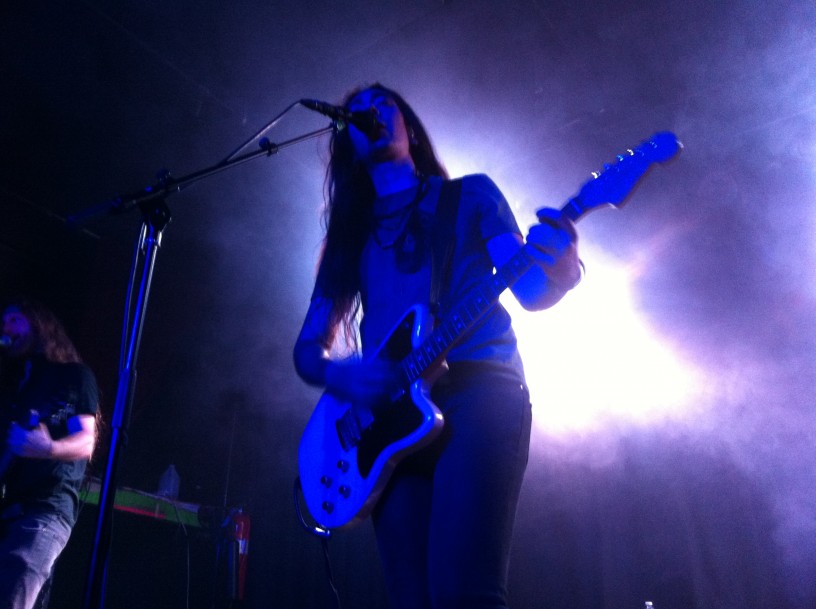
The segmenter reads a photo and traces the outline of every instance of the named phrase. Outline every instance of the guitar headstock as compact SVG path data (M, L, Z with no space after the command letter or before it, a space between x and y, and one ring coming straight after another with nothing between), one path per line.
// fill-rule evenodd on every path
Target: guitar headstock
M676 155L682 147L675 134L667 131L656 133L649 139L617 156L615 162L608 164L599 172L593 172L593 178L583 185L579 193L560 211L575 222L589 211L608 206L621 207L625 202L640 179L655 163L663 163Z

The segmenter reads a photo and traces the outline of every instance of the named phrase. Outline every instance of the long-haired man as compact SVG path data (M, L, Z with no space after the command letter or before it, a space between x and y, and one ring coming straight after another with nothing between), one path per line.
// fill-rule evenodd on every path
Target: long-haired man
M34 606L44 585L50 578L55 561L66 545L78 514L79 489L95 445L99 395L94 375L84 364L62 325L52 312L39 302L22 298L6 305L2 312L3 367L0 382L0 411L7 423L7 435L2 477L4 492L0 510L0 606L16 609L27 609Z

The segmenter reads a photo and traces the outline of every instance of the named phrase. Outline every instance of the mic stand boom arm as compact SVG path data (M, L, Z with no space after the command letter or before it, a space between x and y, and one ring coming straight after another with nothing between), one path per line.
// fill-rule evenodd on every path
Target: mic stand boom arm
M174 180L166 173L157 185L85 210L68 218L69 223L77 225L99 215L124 213L136 207L141 210L143 221L135 253L128 290L118 384L111 425L111 438L105 473L101 480L98 515L86 583L83 609L101 609L104 605L104 587L111 541L113 513L117 471L130 419L136 379L136 366L147 304L158 250L161 243L162 232L171 219L171 213L165 201L166 197L204 178L260 156L270 156L291 145L320 136L337 128L337 123L286 141L275 145L265 138L259 141L261 149L234 158L230 157L215 165ZM141 266L141 275L136 291L138 270Z
M68 217L67 222L73 225L80 225L97 216L119 214L130 210L137 206L141 207L144 215L144 207L151 202L179 191L202 179L221 172L260 156L270 156L285 148L307 140L315 138L335 130L338 126L334 123L329 126L285 141L280 144L271 143L267 138L261 139L259 143L260 149L219 163L215 165L196 171L180 178L173 178L166 174L162 176L157 184L136 192L121 196L96 206L86 209Z

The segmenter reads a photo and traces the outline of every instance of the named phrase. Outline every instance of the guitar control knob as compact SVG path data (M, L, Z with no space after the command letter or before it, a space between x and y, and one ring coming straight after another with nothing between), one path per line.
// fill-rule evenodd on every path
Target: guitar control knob
M327 502L323 502L322 507L323 510L329 514L333 512L334 508L334 504L330 502L326 501Z
M333 482L331 477L327 476L323 475L325 476L321 476L320 481L321 484L327 487L331 487L332 483Z
M344 473L348 471L350 466L349 462L345 460L339 460L337 464L337 467Z
M345 498L349 498L351 491L350 487L349 487L345 485L341 485L338 490L339 493Z

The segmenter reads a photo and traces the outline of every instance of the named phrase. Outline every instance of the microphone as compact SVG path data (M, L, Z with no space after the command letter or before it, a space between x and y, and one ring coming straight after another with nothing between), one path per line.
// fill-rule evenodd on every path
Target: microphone
M0 336L0 347L2 348L6 348L10 346L11 346L12 342L13 342L11 338L5 335L1 335L3 336Z
M379 134L380 124L377 119L377 114L372 110L350 112L341 107L316 100L310 99L301 99L300 103L307 108L320 113L330 118L335 121L341 121L345 123L353 125L363 133L370 138L376 138Z

